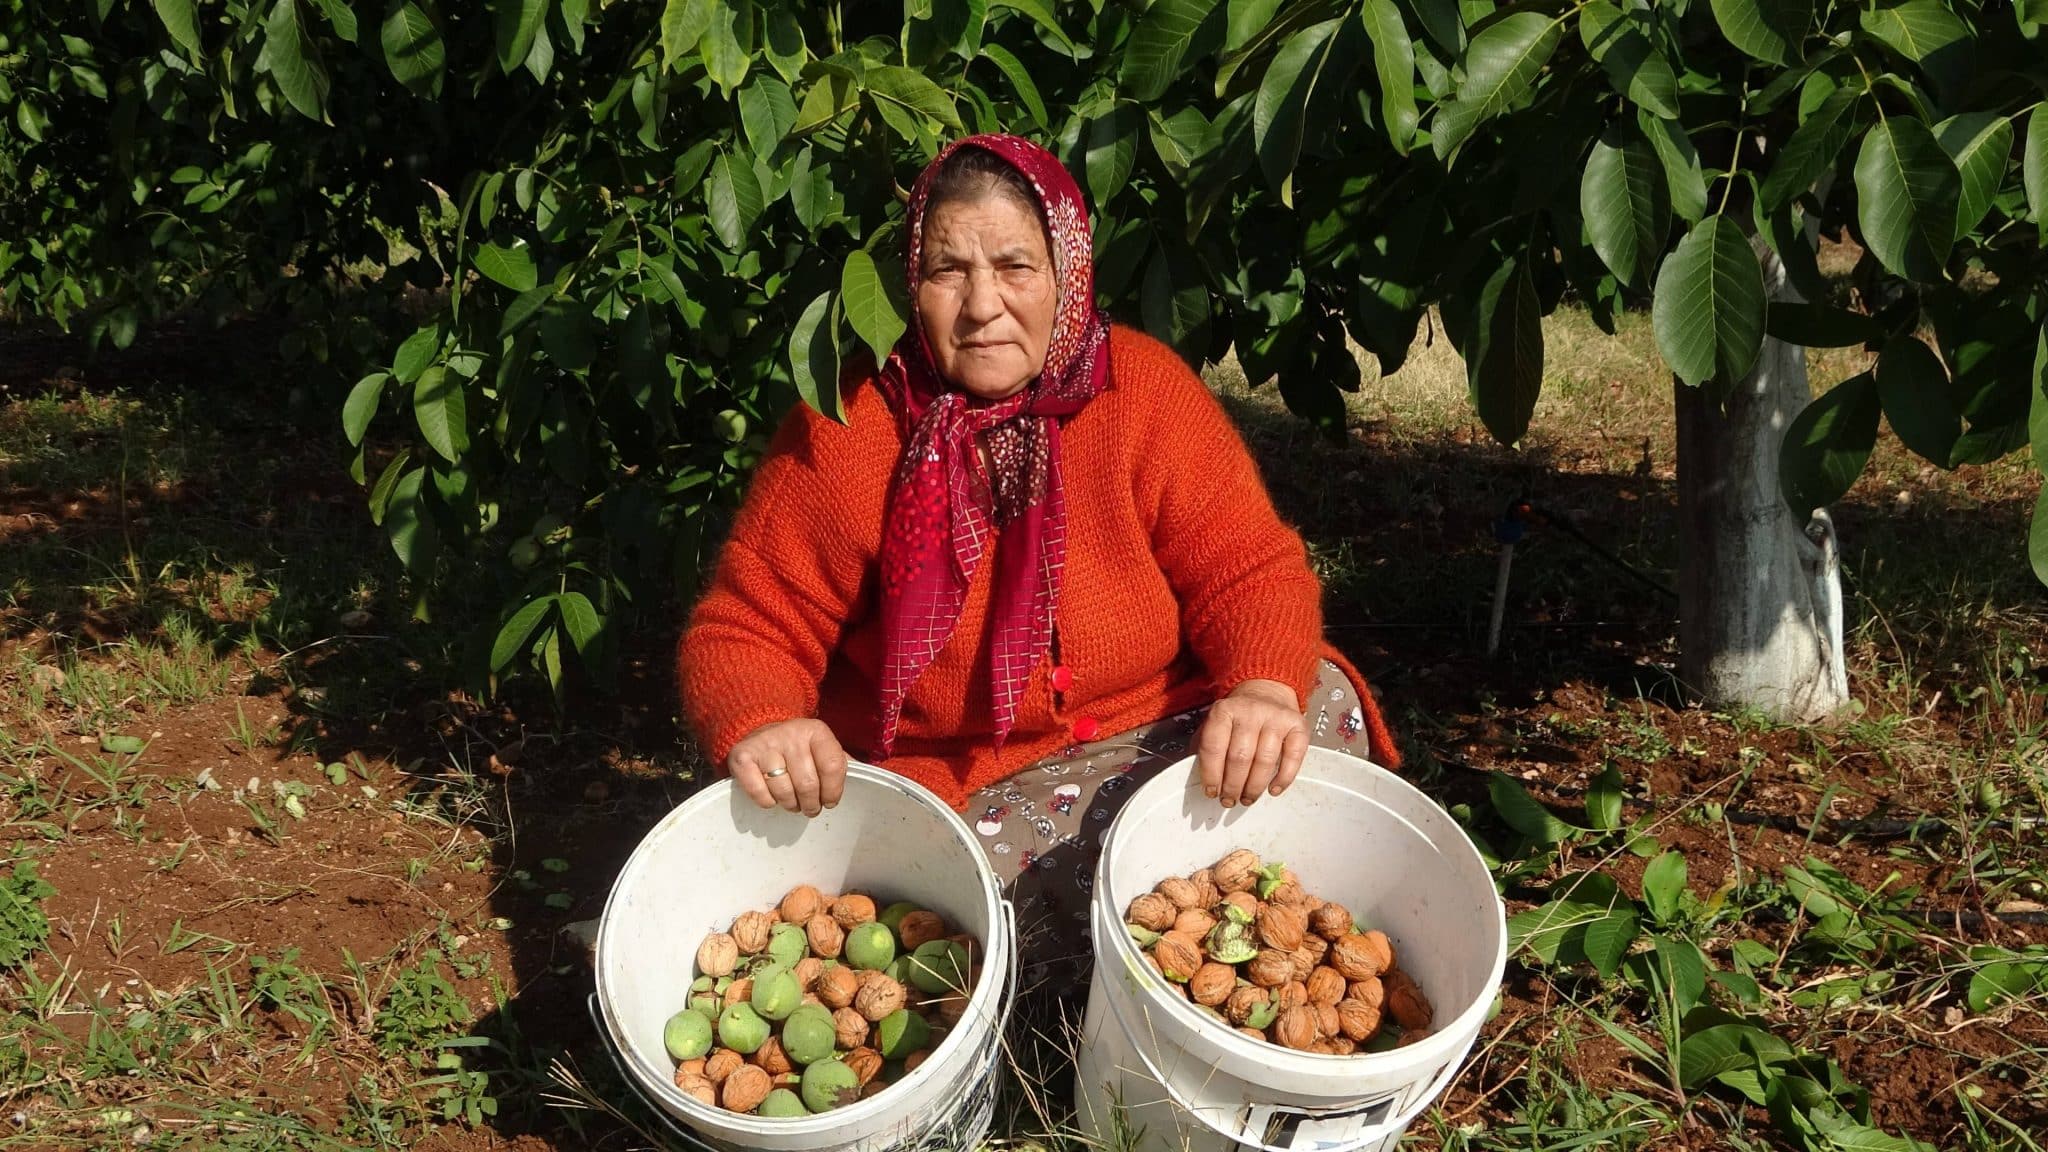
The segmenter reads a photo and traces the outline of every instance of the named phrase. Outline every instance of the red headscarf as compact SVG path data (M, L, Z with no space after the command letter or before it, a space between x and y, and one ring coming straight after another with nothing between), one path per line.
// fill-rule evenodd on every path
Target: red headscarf
M881 371L882 389L905 428L907 442L892 491L880 556L884 658L882 670L880 756L892 751L905 694L949 640L958 622L969 583L995 537L996 553L991 674L995 744L1001 745L1014 723L1024 687L1051 645L1067 536L1060 456L1060 422L1108 386L1108 320L1094 305L1091 234L1081 192L1060 162L1042 147L1012 135L977 135L952 143L922 172L913 189L907 212L907 277L913 317ZM1049 236L1058 298L1043 371L1021 393L996 403L972 399L944 380L936 368L916 307L926 206L933 176L960 147L984 148L1014 167L1033 187ZM992 465L985 474L975 447L985 445Z

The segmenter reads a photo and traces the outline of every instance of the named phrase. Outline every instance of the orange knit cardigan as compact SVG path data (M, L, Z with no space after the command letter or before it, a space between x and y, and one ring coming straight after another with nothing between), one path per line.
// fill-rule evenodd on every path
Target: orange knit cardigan
M1036 670L1005 745L993 745L987 635L994 563L979 566L953 639L909 691L889 769L916 780L959 808L971 792L1077 743L1114 734L1209 702L1248 679L1274 679L1305 695L1320 657L1336 661L1358 686L1375 760L1391 767L1399 761L1372 697L1354 668L1323 640L1319 588L1299 536L1280 520L1236 428L1202 382L1169 347L1135 330L1112 330L1111 385L1064 426L1062 443L1069 535L1053 652ZM799 405L784 422L758 469L714 575L678 646L678 672L685 717L720 770L734 744L761 725L802 716L822 719L856 759L876 745L882 640L875 586L886 499L903 445L902 431L871 378L850 380L843 389L848 424L836 424Z

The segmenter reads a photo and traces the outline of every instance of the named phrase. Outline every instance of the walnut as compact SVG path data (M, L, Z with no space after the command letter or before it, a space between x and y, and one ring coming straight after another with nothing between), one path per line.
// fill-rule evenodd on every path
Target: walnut
M1199 939L1176 932L1170 932L1163 936L1154 947L1153 954L1159 962L1161 971L1170 981L1187 982L1204 962Z
M1260 906L1256 896L1248 891L1227 892L1219 902L1219 906L1228 906L1237 908L1243 915L1255 918Z
M1126 918L1127 922L1152 932L1163 933L1173 927L1178 910L1167 898L1157 893L1146 893L1133 900L1128 908Z
M942 939L948 934L943 920L934 912L919 910L906 914L899 924L898 933L903 952L910 952L931 940Z
M860 979L855 971L842 965L823 970L813 985L813 989L823 1005L834 1010L850 1006L860 987Z
M1317 1038L1317 1025L1313 1012L1306 1008L1294 1008L1281 1013L1273 1028L1273 1037L1276 1042L1285 1047L1297 1050L1308 1050Z
M774 923L767 914L759 911L751 911L742 914L734 921L730 933L741 954L750 956L758 954L767 947Z
M1201 894L1198 887L1184 878L1172 877L1160 882L1155 889L1155 893L1171 902L1177 911L1199 907Z
M1335 942L1328 953L1327 962L1349 980L1361 980L1379 975L1389 967L1391 960L1391 950L1383 933L1373 933L1348 935Z
M788 892L780 903L779 909L782 920L787 923L803 925L826 908L826 901L818 889L809 885L799 885Z
M1385 988L1386 1009L1406 1031L1426 1031L1433 1025L1433 1008L1416 981L1404 971L1392 969L1381 978Z
M1306 926L1306 917L1296 908L1269 903L1256 916L1255 925L1261 943L1264 947L1290 952L1302 947Z
M718 978L729 976L737 965L739 949L733 937L725 933L712 933L701 942L696 955L697 968L700 975Z
M1196 1003L1208 1006L1216 1006L1225 1002L1236 989L1236 972L1232 966L1211 962L1201 965L1189 982L1189 995Z
M1303 946L1314 958L1318 965L1326 964L1326 957L1330 946L1329 942L1312 933L1305 937Z
M1385 989L1383 981L1377 977L1369 977L1362 980L1352 981L1347 989L1346 998L1362 1002L1377 1010L1383 1008L1385 1003Z
M1308 1007L1316 1016L1318 1035L1325 1038L1334 1037L1341 1033L1341 1022L1339 1013L1335 1005L1311 1003Z
M1419 1029L1404 1032L1396 1043L1396 1047L1405 1047L1419 1042L1429 1037L1433 1033L1428 1029Z
M861 1015L871 1022L877 1023L904 1006L907 993L901 984L885 975L879 979L868 982L856 995L853 1006Z
M856 970L857 991L880 981L891 979L884 970Z
M1222 900L1223 894L1220 888L1216 885L1212 868L1205 868L1189 875L1188 880L1196 886L1200 899L1198 907L1212 908Z
M849 893L842 896L831 904L829 914L843 930L849 931L860 924L875 920L878 914L875 901L865 894Z
M1351 934L1354 929L1354 923L1348 910L1333 902L1327 902L1310 914L1310 928L1319 937L1328 942L1333 942Z
M1305 946L1288 953L1293 964L1294 979L1305 983L1318 965L1314 953Z
M1305 916L1308 910L1305 906L1310 898L1297 882L1289 880L1274 886L1265 898L1268 903L1291 907L1299 908Z
M831 916L822 913L812 917L806 924L806 932L812 952L818 956L836 960L840 955L845 941L845 932Z
M1219 889L1226 894L1250 891L1261 878L1261 865L1257 855L1243 848L1231 853L1212 867L1212 877Z
M1331 1046L1333 1055L1347 1056L1357 1054L1359 1045L1347 1037L1339 1036L1326 1041Z
M978 965L979 944L969 933L954 933L946 938L951 942L957 944L966 952L971 963Z
M1278 988L1274 994L1274 1000L1279 1009L1283 1011L1293 1008L1307 1006L1309 1002L1306 985L1299 981L1289 981Z
M915 1071L931 1054L929 1049L920 1049L909 1054L904 1058L903 1065L906 1074Z
M777 1036L770 1035L749 1059L749 1062L767 1072L772 1077L777 1077L787 1074L793 1070L793 1065Z
M937 1021L948 1028L956 1026L964 1016L970 1002L970 997L963 994L950 994L938 999L936 1006Z
M1345 998L1347 985L1343 977L1333 968L1324 966L1313 969L1306 983L1307 991L1311 1003L1334 1004Z
M1381 1022L1381 1013L1378 1008L1356 999L1344 999L1336 1005L1341 1034L1354 1041L1365 1042L1378 1032Z
M1180 912L1173 922L1171 930L1199 938L1206 937L1217 923L1216 918L1208 912L1200 908L1192 908Z
M718 1102L716 1087L702 1073L691 1073L678 1069L674 1079L675 1086L686 1095L707 1106L715 1107Z
M678 1065L676 1074L678 1078L685 1074L703 1075L707 1061L702 1057L682 1062Z
M815 983L824 971L823 961L813 956L808 956L798 962L791 971L803 992L810 993L814 990Z
M1268 1003L1269 994L1266 989L1248 985L1241 985L1233 988L1223 1004L1223 1013L1235 1025L1245 1025L1254 1012Z
M721 1048L713 1052L705 1061L704 1075L715 1085L721 1084L731 1073L745 1063L745 1058L733 1050Z
M721 1007L729 1007L740 1002L750 1000L754 981L752 977L745 977L732 980L722 998Z
M862 1085L867 1085L879 1074L883 1067L884 1061L879 1052L874 1049L866 1047L858 1047L845 1055L842 1060L856 1075Z
M1276 988L1293 979L1294 966L1291 954L1269 949L1261 951L1249 964L1246 974L1253 984L1267 988Z
M1251 1039L1263 1042L1270 1042L1265 1032L1259 1029L1246 1026L1241 1026L1236 1030L1241 1034Z
M849 1050L864 1046L870 1030L868 1021L862 1014L850 1007L844 1007L834 1011L832 1015L835 1026L835 1044L837 1048Z
M773 1081L769 1073L754 1065L742 1065L731 1073L720 1086L720 1103L728 1110L740 1113L753 1112L773 1089Z

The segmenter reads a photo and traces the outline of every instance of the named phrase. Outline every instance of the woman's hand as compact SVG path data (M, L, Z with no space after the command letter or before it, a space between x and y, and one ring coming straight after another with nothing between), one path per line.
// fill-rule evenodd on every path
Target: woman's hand
M1251 804L1263 793L1279 796L1295 779L1309 743L1307 724L1292 688L1273 680L1247 680L1213 705L1198 737L1197 768L1207 795L1229 808L1238 803Z
M755 730L735 745L727 760L727 772L743 791L763 808L781 807L813 818L823 809L835 807L842 797L847 770L847 755L827 725L815 719L796 719L768 724Z

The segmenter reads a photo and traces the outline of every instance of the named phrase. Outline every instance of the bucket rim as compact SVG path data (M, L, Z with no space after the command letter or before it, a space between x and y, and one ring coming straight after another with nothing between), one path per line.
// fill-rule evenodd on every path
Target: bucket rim
M827 1112L800 1118L764 1120L707 1106L676 1089L671 1076L650 1077L626 1041L607 986L605 957L616 919L613 914L622 881L640 865L659 832L706 809L730 803L736 785L723 778L697 792L650 828L618 871L601 912L595 951L595 994L604 1036L631 1084L675 1118L702 1123L726 1133L752 1135L747 1125L770 1125L777 1136L799 1137L822 1134L883 1115L899 1108L902 1097L892 1090ZM901 775L858 760L848 760L848 780L891 790L936 814L961 847L972 856L989 928L983 981L971 996L963 1019L985 1020L998 1045L1014 995L1013 927L1010 908L993 870L963 818L928 789ZM948 1061L939 1057L962 1051L969 1031L956 1024L927 1059L890 1088L926 1085L948 1071Z
M1401 1065L1452 1058L1467 1048L1490 1012L1504 976L1508 947L1505 905L1477 848L1460 826L1455 856L1461 866L1468 864L1485 877L1490 909L1487 924L1498 925L1489 977L1479 994L1456 1015L1411 1045L1384 1051L1337 1055L1298 1051L1250 1038L1205 1016L1192 1002L1150 986L1160 978L1133 941L1115 904L1108 875L1126 816L1139 807L1138 799L1153 790L1185 789L1196 758L1190 755L1162 770L1134 792L1103 835L1094 888L1092 926L1097 942L1097 979L1116 979L1114 973L1102 971L1105 934L1115 962L1137 975L1139 992L1164 1006L1169 1015L1191 1025L1204 1040L1237 1057L1259 1063L1305 1061L1300 1071L1364 1073L1373 1064L1390 1071ZM1408 781L1366 758L1311 746L1306 756L1336 762L1374 777L1441 811L1441 806ZM1311 780L1306 760L1295 786Z

